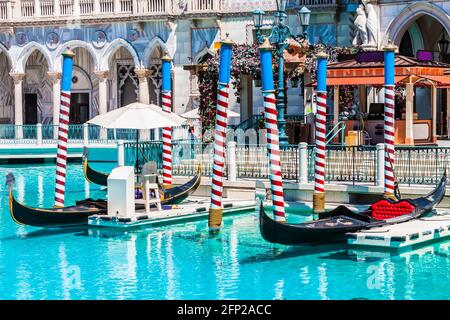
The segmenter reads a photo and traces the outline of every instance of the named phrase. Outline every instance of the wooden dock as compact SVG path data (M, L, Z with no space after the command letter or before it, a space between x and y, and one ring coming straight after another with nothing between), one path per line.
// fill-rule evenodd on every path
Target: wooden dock
M380 227L347 234L347 241L349 245L364 246L383 249L406 250L410 250L416 247L433 242L440 241L450 237L450 212L443 212L429 217L417 219L408 222Z

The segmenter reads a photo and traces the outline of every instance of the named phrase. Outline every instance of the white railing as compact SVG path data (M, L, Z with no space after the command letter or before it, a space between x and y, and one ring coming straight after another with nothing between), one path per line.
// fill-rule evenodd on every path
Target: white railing
M100 13L113 13L114 11L114 1L112 0L99 0L100 6Z
M33 0L21 0L21 11L22 17L33 17L35 14L35 1Z
M218 0L189 0L188 10L194 12L201 12L212 11L218 9L216 6L218 2Z
M7 20L9 18L8 15L8 2L0 2L0 20Z
M41 16L53 16L54 14L54 1L52 0L40 0L40 12Z
M133 1L131 0L120 0L120 12L123 13L132 13L133 11Z
M82 15L86 15L90 14L94 12L94 0L80 0L80 14Z
M72 15L73 11L73 0L60 0L60 14L63 16Z
M305 6L313 8L328 7L337 5L337 1L335 0L299 0L299 6Z
M85 16L89 15L110 14L142 15L155 14L177 14L181 13L174 0L74 0L0 0L0 21L8 20L13 21L28 20L34 17L51 17L79 15ZM219 11L221 8L221 0L187 0L186 11L196 13Z

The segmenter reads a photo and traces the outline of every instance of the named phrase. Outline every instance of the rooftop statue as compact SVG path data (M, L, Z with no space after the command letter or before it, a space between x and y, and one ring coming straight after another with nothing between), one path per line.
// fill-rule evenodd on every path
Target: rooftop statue
M367 20L366 14L363 8L360 6L356 11L357 15L356 18L354 22L355 26L357 29L355 34L355 38L353 40L353 46L364 45L368 44Z

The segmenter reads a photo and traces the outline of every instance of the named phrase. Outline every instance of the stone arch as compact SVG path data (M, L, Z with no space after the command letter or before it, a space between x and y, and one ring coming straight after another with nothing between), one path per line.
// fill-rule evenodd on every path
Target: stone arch
M119 48L124 47L130 54L131 55L134 62L136 68L140 68L141 64L139 60L139 56L135 48L127 41L121 38L118 38L114 40L104 49L103 56L100 62L100 70L108 70L109 68L109 61L110 59Z
M201 59L202 58L207 54L214 56L214 52L209 48L206 46L193 58L193 62L196 64L198 64Z
M144 51L142 61L142 65L146 68L150 67L149 66L148 64L151 56L155 48L159 47L158 46L162 48L162 50L166 52L170 55L168 46L166 44L162 39L156 36L149 43L146 47Z
M424 48L424 44L422 34L418 25L416 22L413 22L407 30L409 33L411 40L413 48L413 53L417 52L417 50L422 49Z
M94 64L94 69L97 70L99 69L99 58L97 53L93 46L89 43L83 41L77 40L71 40L67 42L66 42L56 50L55 55L55 71L61 72L62 70L62 59L60 59L62 53L68 48L72 49L79 48L83 48L87 50L90 54L93 60Z
M450 20L447 13L442 9L436 5L432 3L421 2L417 2L408 6L398 15L390 22L386 30L385 35L383 40L383 44L387 43L389 39L393 41L394 44L399 45L402 38L404 34L408 29L412 23L423 15L428 15L436 19L445 29L448 35L450 32Z
M55 71L54 66L53 60L50 54L46 48L42 45L34 41L32 41L23 47L21 51L17 60L17 62L15 70L16 73L24 73L25 69L25 65L30 55L36 50L38 51L43 55L47 62L48 67L48 71Z
M14 69L14 66L12 58L7 48L0 42L0 54L3 53L6 57L10 65L11 69Z

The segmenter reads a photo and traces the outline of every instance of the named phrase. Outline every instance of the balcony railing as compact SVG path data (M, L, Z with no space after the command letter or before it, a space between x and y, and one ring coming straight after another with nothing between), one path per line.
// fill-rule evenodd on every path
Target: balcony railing
M311 8L318 8L333 7L337 5L337 0L299 0L299 6L305 6Z
M177 5L173 5L173 0L0 0L0 21L27 21L36 17L66 17L76 15L86 16L93 15L127 15L176 14L180 14L184 11ZM222 7L222 0L187 0L186 12L199 13L211 13L219 11Z

